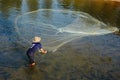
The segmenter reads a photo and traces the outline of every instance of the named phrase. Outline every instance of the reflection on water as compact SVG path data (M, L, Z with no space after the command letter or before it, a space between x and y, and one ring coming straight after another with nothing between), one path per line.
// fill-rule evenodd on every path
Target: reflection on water
M61 6L62 4L64 8L69 9L69 8L74 10L83 11L88 13L92 15L93 16L94 16L100 20L101 20L109 24L111 24L115 26L120 26L119 19L120 21L120 3L116 2L112 2L108 0L109 1L99 0L61 0Z
M58 9L58 10L62 9L67 9L75 11L81 11L85 12L106 23L107 25L120 27L120 2L118 2L110 0L16 0L18 1L12 0L0 0L0 44L1 42L0 49L0 80L41 80L39 79L46 80L94 80L92 79L99 80L118 80L120 75L120 68L119 70L120 64L119 62L120 58L120 37L116 35L112 34L101 35L95 36L88 36L75 41L69 43L60 48L57 52L44 55L36 54L35 57L37 64L38 65L34 68L28 68L27 65L27 58L25 54L26 50L29 46L28 45L24 46L18 43L20 39L14 27L14 23L17 16L24 13L40 9ZM37 13L33 15L26 16L33 20L39 17ZM49 13L43 14L45 13L38 13L50 19L51 17Z
M16 1L12 0L4 1L6 0L2 0L0 1L1 5L1 12L6 15L4 16L9 16L11 14L10 11L15 9L19 10L23 13L28 12L26 11L31 11L36 10L41 8L50 9L50 8L55 9L69 9L73 10L82 11L86 12L102 21L103 21L108 24L110 24L114 26L118 26L119 28L120 24L119 22L120 20L120 3L115 1L105 0L53 0L55 1L51 0L33 0L35 1L31 0L18 0Z

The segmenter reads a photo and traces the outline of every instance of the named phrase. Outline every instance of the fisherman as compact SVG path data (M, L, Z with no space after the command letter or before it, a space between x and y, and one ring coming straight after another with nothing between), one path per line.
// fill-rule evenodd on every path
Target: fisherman
M48 53L47 52L47 50L44 50L42 47L41 42L40 44L41 38L37 36L35 36L32 43L32 46L28 49L26 54L27 54L29 60L30 66L35 66L36 62L35 64L34 57L34 55L36 51L38 51L44 54Z

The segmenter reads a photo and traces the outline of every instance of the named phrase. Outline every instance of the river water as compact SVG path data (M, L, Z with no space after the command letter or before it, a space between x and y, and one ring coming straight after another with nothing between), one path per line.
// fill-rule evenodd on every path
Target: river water
M120 78L120 61L119 63L120 57L120 36L113 33L120 28L120 4L119 0L114 1L110 0L16 0L0 0L0 44L1 42L0 49L0 80L119 80ZM37 65L33 68L28 67L28 59L26 55L26 50L31 46L31 39L36 35L42 37L42 43L44 47L48 50L48 54L43 55L38 53L35 54L35 60Z

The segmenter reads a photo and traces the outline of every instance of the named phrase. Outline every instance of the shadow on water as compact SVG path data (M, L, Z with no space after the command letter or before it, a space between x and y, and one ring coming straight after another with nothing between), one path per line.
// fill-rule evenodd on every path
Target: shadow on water
M21 47L22 46L18 46L9 52L9 55L1 54L1 58L6 58L8 59L3 59L4 61L0 63L0 70L1 68L0 74L2 74L0 77L1 80L4 80L5 78L11 80L41 80L39 79L46 80L80 80L78 79L87 80L118 80L119 78L119 74L120 68L119 70L120 62L119 64L120 50L120 37L116 35L112 34L105 34L107 35L90 36L84 37L73 41L68 43L60 48L59 50L54 53L49 52L48 54L44 55L42 55L38 53L36 53L35 57L37 65L35 66L37 67L31 68L26 66L27 62L27 58L25 54L24 53L26 49Z

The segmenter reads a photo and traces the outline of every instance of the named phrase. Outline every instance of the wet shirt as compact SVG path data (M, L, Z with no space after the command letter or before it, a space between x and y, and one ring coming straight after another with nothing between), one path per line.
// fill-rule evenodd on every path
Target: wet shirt
M27 53L32 54L33 54L37 51L42 48L42 47L41 43L37 42L38 43L32 43L32 47L28 49Z

